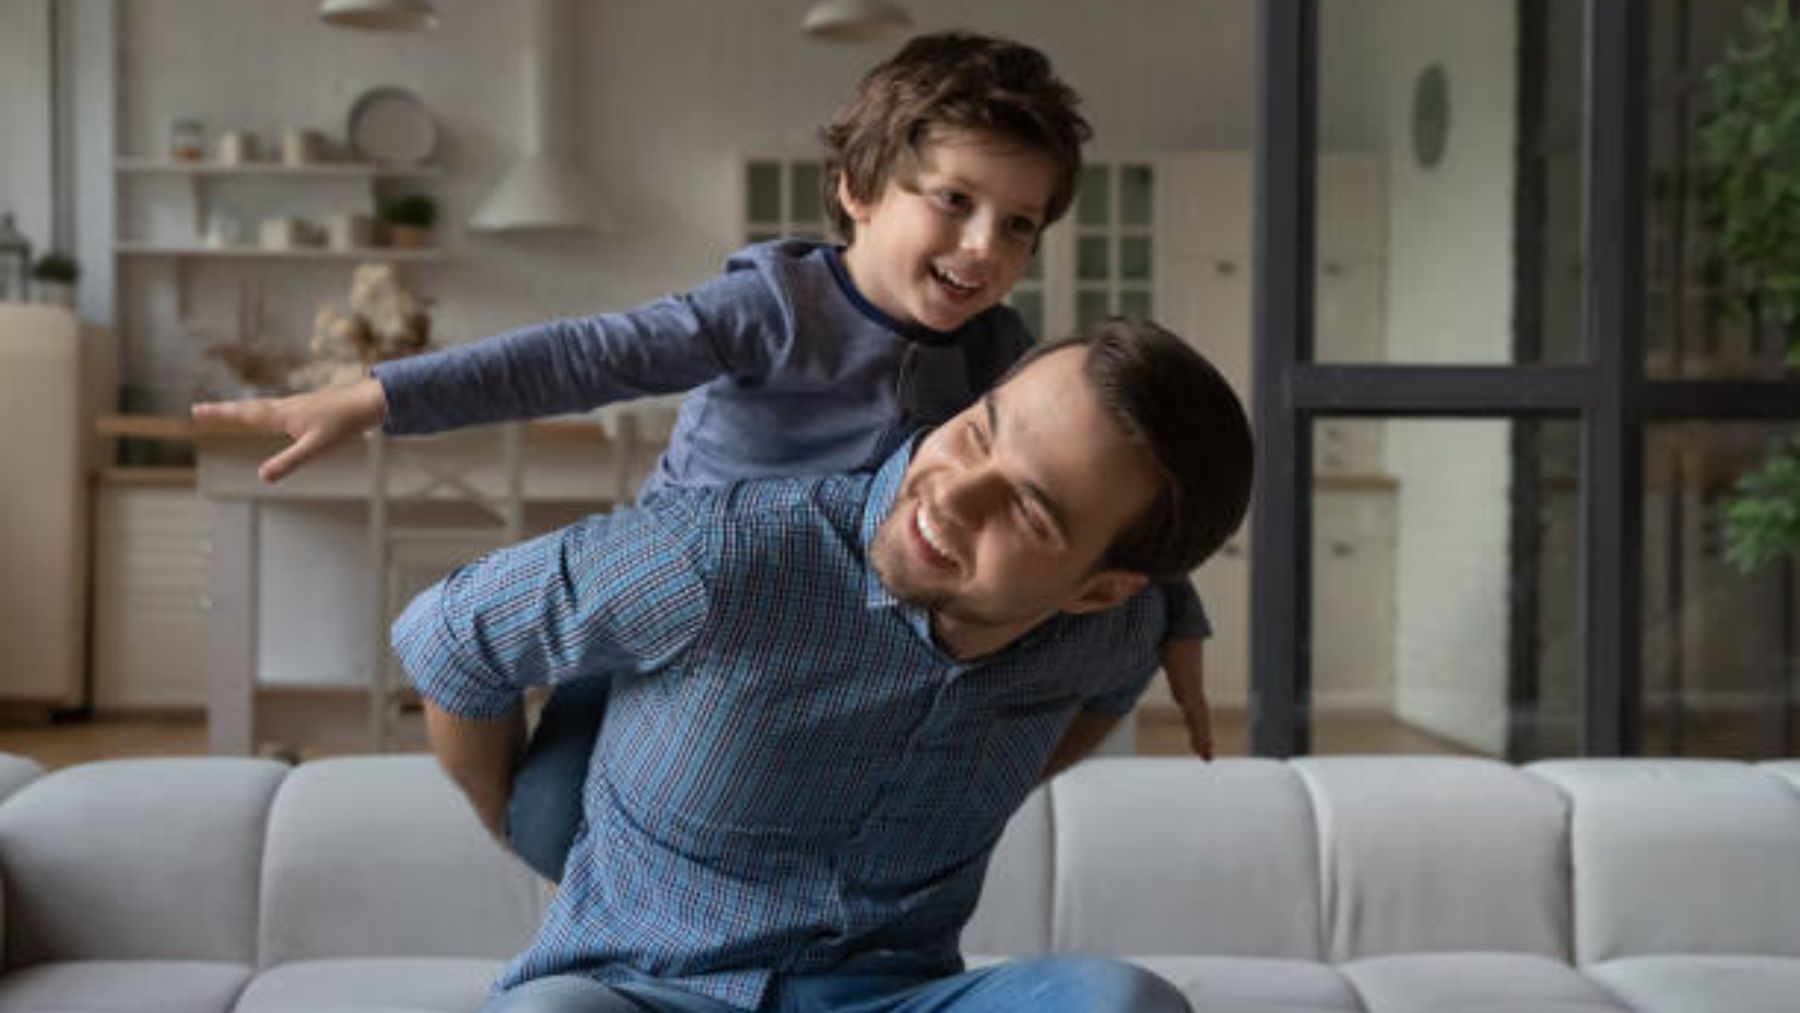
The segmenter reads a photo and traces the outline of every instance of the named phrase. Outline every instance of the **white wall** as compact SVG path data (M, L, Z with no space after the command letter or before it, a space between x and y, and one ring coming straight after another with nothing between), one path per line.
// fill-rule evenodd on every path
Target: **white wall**
M0 139L0 212L11 210L18 226L32 241L35 253L43 253L50 245L52 226L49 11L46 0L0 0Z
M1450 5L1427 0L1388 0L1365 6L1390 22L1382 60L1390 130L1388 159L1387 342L1389 360L1408 363L1505 363L1511 358L1511 323L1516 24L1511 0L1471 0ZM1399 480L1395 713L1405 720L1477 749L1497 753L1504 748L1506 709L1508 424L1503 422L1405 422L1388 425L1388 468ZM1446 66L1452 119L1444 158L1435 168L1421 169L1411 156L1412 85L1419 71L1437 61Z
M348 106L367 87L391 82L413 90L440 116L449 264L420 273L436 297L440 337L458 342L554 314L622 308L703 280L738 240L738 159L747 152L813 152L815 130L864 70L890 48L823 44L796 31L807 2L719 3L708 0L618 0L578 3L581 154L598 192L622 221L620 233L609 237L517 240L465 235L459 225L497 180L517 142L518 54L526 39L517 4L492 0L440 0L441 28L419 35L364 34L323 26L307 2L250 5L226 0L137 0L120 6L119 148L128 155L162 152L172 118L196 115L213 130L238 125L269 136L287 124L341 131ZM1074 0L913 0L920 29L963 27L1011 35L1042 47L1086 97L1085 109L1097 127L1096 152L1249 147L1254 128L1254 1L1194 3L1142 0L1100 5ZM235 335L238 282L259 273L211 265L196 268L192 318L175 319L169 265L133 263L119 309L133 346L126 368L171 407L188 398L203 344ZM289 268L264 284L271 332L301 341L316 303L341 297L348 271L329 267ZM179 183L150 199L186 228Z
M285 125L305 125L340 133L350 103L370 85L398 84L418 94L442 119L448 178L442 185L452 261L420 276L438 300L439 335L461 341L549 315L628 306L706 278L737 239L737 159L744 153L813 151L815 129L864 70L890 48L834 45L806 39L795 29L810 0L723 3L710 0L577 1L581 152L600 196L617 211L624 229L606 238L509 240L462 235L459 225L497 180L515 146L522 4L506 0L439 0L441 28L419 35L361 33L324 26L308 0L249 4L227 0L60 0L78 32L70 62L79 69L76 220L85 268L83 309L104 319L112 316L109 252L112 127L104 117L117 94L117 149L127 156L162 153L172 119L195 115L214 130L241 126L269 136ZM921 30L961 27L1013 36L1043 48L1084 95L1100 152L1249 148L1255 137L1255 1L910 0ZM171 409L189 397L204 343L235 337L240 282L261 279L272 333L303 341L314 305L341 297L348 274L339 267L195 268L193 313L181 320L173 312L174 273L168 264L132 262L116 312L131 340L125 368ZM0 110L29 137L46 136L44 0L0 0ZM1373 148L1383 129L1381 107L1353 84L1370 66L1361 60L1326 62L1321 142L1330 149ZM0 199L33 204L48 230L47 145L7 143L0 151ZM133 205L155 204L185 228L183 186L134 182ZM1337 5L1326 5L1325 31L1366 44ZM119 54L117 83L101 79L115 47Z

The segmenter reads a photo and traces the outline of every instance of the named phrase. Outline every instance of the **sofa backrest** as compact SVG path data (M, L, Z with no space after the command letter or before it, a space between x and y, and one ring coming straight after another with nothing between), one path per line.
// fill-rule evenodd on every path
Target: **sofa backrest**
M1676 760L1580 760L1537 763L1526 770L1558 786L1573 802L1571 841L1574 892L1575 958L1583 964L1630 956L1676 953L1800 956L1800 773L1775 763L1762 768L1724 761Z
M1474 758L1415 756L1336 756L1295 760L1292 765L1307 785L1318 831L1327 959L1338 962L1403 953L1462 951L1515 952L1568 960L1571 953L1566 800L1554 786L1504 763Z
M288 768L268 760L208 758L109 761L62 769L28 783L0 805L0 852L5 866L6 967L44 962L95 959L167 959L253 962L259 872L269 803Z
M276 795L269 818L269 844L262 865L262 909L257 934L261 964L370 956L507 958L525 948L542 915L548 888L486 833L462 796L428 756L379 756L312 761L295 768Z
M1204 766L1195 761L1107 757L1081 764L1043 789L1014 821L996 852L982 900L962 942L965 952L996 955L1047 951L1132 954L1214 954L1319 959L1321 952L1316 836L1304 787L1290 768L1273 760L1226 759Z

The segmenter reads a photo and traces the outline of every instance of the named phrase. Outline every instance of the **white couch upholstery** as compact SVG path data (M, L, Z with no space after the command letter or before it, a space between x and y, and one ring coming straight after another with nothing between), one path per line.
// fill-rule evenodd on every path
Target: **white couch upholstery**
M1006 831L963 946L978 959L1037 952L1100 952L1134 958L1178 983L1201 1013L1612 1013L1770 1013L1800 1010L1800 762L1748 765L1703 761L1557 761L1520 768L1479 760L1414 757L1333 757L1292 761L1109 759L1087 762L1038 792ZM319 760L296 768L244 759L140 760L94 764L45 775L0 756L0 865L5 925L0 1010L181 1011L475 1010L506 957L524 945L548 898L542 886L487 838L427 757Z

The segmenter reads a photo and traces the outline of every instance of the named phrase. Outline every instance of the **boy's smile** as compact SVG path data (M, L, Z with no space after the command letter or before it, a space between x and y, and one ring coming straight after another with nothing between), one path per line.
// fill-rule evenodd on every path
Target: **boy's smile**
M880 198L867 203L856 200L840 182L840 201L856 223L855 235L843 258L858 290L881 310L901 321L937 331L952 331L1005 298L1030 262L1056 181L1056 167L1047 155L995 138L971 132L944 132L923 142L911 177L889 179Z

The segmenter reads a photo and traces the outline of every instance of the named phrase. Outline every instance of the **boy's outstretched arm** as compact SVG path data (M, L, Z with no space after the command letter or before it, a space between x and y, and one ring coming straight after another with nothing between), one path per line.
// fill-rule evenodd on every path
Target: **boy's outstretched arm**
M258 474L263 482L276 483L308 460L381 423L386 410L382 385L374 378L364 378L348 384L328 387L289 397L194 404L191 417L200 422L225 422L288 435L292 442L259 465Z

